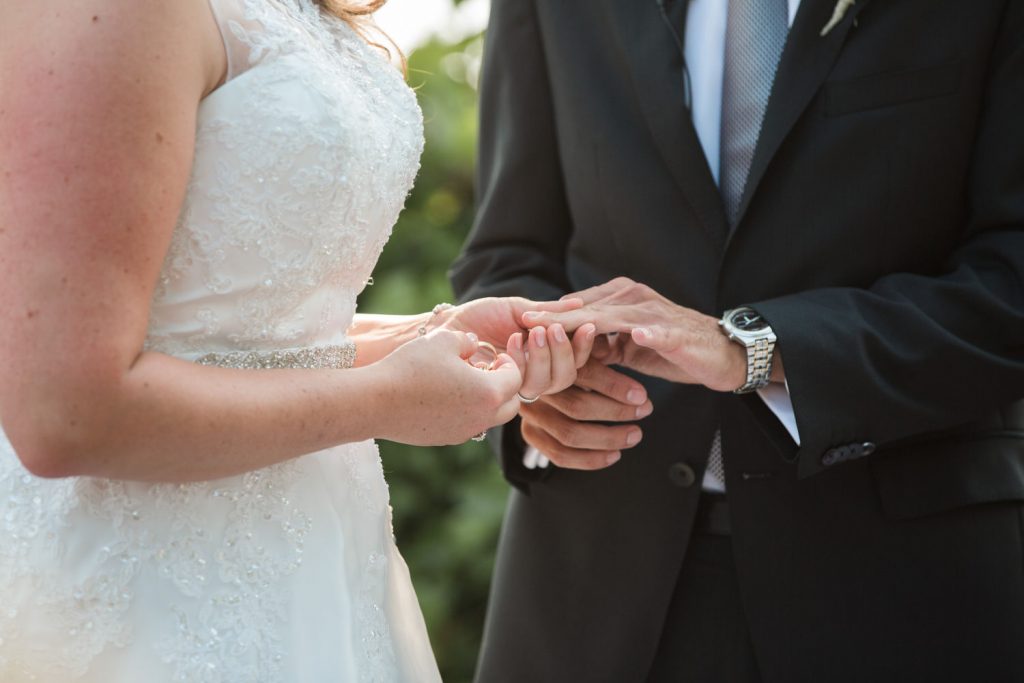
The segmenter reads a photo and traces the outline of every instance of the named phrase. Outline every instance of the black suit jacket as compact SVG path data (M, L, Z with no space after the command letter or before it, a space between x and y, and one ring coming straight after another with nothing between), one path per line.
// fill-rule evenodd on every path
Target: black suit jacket
M716 316L733 305L750 304L768 318L778 336L802 442L798 448L758 399L645 379L656 411L643 422L645 440L607 471L530 473L521 466L522 443L513 425L501 436L503 465L514 490L501 540L479 677L480 681L642 681L649 669L689 537L707 451L716 427L722 429L737 570L755 649L767 681L1024 681L1024 319L1024 2L1017 0L859 0L829 35L819 35L834 9L834 0L802 0L781 60L736 229L729 233L722 204L686 109L681 51L655 0L494 0L483 71L478 220L451 277L462 298L515 294L547 299L626 274L679 303ZM679 0L666 8L677 25L686 8Z

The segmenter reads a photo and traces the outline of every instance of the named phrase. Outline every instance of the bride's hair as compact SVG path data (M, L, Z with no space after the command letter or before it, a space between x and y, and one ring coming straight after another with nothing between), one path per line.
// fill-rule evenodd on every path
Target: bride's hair
M381 34L391 44L398 56L404 72L406 65L405 56L393 41L376 27L372 20L372 14L383 6L388 0L366 0L362 1L344 0L314 0L323 8L339 17L351 26L370 44L383 50L390 58L392 50L385 45L376 42L368 34L368 30Z
M333 13L350 22L357 22L361 19L370 15L386 3L387 0L368 0L365 2L353 2L349 0L315 0L321 5Z

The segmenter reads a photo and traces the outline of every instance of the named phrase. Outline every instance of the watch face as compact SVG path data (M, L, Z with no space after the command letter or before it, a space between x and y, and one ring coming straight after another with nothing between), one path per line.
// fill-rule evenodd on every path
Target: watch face
M756 332L764 329L769 326L766 320L759 314L752 310L748 309L735 312L730 319L730 323L739 330L749 332Z

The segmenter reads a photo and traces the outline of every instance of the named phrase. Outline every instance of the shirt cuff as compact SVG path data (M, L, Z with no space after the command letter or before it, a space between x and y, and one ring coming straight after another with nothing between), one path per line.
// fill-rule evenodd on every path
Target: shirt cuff
M541 468L545 468L549 466L550 462L548 458L533 446L528 446L523 456L523 466L531 470Z
M788 387L788 383L773 382L762 388L757 390L757 394L766 405L779 420L798 446L800 445L800 436Z

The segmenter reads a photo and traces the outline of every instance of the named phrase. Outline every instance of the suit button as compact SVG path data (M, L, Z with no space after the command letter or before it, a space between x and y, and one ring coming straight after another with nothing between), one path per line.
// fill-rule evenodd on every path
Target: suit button
M851 460L870 455L878 448L874 442L864 442L845 445L830 449L822 456L821 463L826 466L831 466L849 460Z
M679 462L671 465L669 469L669 478L674 485L683 488L687 488L693 485L696 480L696 476L692 467L688 464Z

